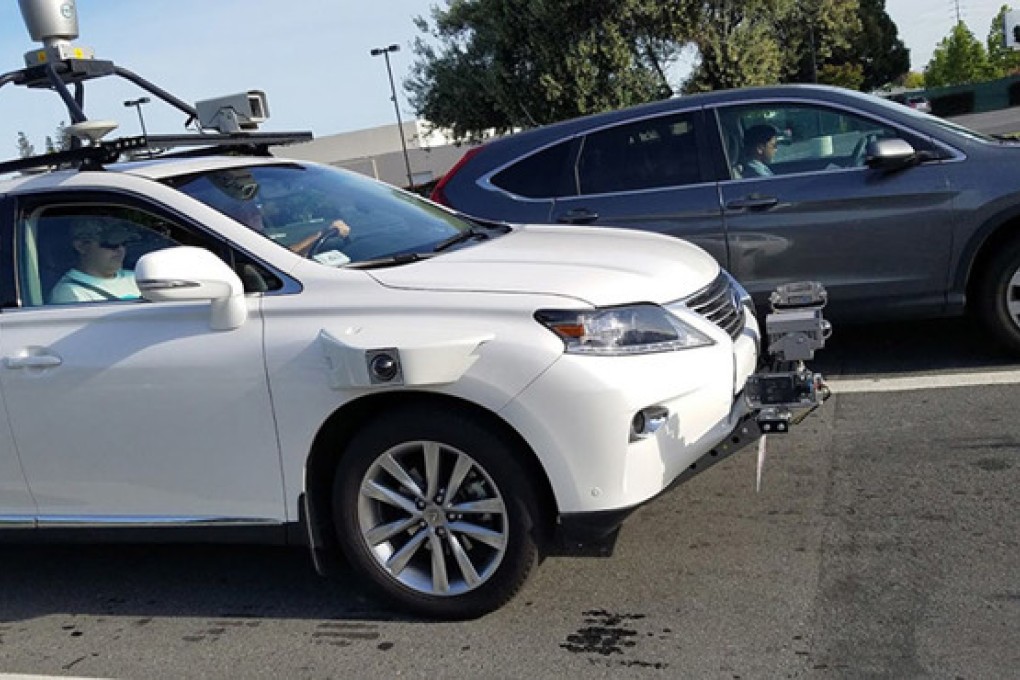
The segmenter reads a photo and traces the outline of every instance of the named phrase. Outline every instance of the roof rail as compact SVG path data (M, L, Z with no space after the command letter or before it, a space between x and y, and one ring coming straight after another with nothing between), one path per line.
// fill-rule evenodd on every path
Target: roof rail
M201 156L222 153L238 153L248 155L269 155L269 147L313 140L312 132L294 132L272 133L259 133L164 135L152 135L137 137L128 137L99 142L93 145L0 162L0 173L67 167L77 165L79 170L103 170L105 165L116 162L124 153L149 149L152 155L176 148L192 147L191 151L174 155L187 156Z

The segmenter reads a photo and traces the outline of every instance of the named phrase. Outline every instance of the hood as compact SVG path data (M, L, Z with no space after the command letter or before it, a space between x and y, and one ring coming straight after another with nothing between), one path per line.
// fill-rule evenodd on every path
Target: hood
M687 296L709 285L719 273L719 265L705 251L685 241L656 234L611 228L530 225L518 227L505 235L413 264L369 271L382 285L395 288L444 291L467 291L566 296L598 306L643 302L665 303Z

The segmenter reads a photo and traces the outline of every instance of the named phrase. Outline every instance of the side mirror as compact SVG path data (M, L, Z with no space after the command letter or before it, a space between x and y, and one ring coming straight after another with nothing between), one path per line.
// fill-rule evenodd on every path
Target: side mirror
M867 166L874 169L891 170L896 170L904 168L917 162L919 157L911 144L905 140L898 138L888 138L873 141L868 144L866 149L865 162Z
M210 327L214 330L230 330L240 327L247 319L247 305L241 280L220 258L207 250L195 247L181 246L151 252L144 255L138 260L135 269L136 282L143 297L153 302L184 301L211 301Z

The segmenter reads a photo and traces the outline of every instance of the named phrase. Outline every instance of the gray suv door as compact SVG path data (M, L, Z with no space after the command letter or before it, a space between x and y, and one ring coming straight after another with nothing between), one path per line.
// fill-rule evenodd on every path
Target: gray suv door
M880 138L904 138L916 148L935 149L931 142L886 123L844 109L793 103L770 102L748 106L719 107L719 127L727 151L730 176L718 184L730 254L729 269L759 299L779 283L793 280L817 280L823 282L833 298L841 299L840 312L848 313L867 308L871 299L880 298L891 314L898 301L936 309L945 306L954 213L954 194L943 163L934 161L893 171L866 167L867 143ZM775 156L768 161L773 175L748 177L743 165L753 150L741 150L743 132L763 125L772 126L777 137Z
M551 214L553 221L575 224L598 224L651 231L684 238L699 245L725 265L727 258L718 193L714 179L706 163L710 156L704 151L708 137L703 110L696 109L628 121L587 133L581 140L576 164L577 196L557 196Z

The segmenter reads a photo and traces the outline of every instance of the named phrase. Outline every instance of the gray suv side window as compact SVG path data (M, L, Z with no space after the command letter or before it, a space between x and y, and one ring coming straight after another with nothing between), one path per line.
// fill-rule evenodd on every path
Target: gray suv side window
M698 153L697 133L694 113L683 113L646 119L598 131L587 135L584 140L578 163L578 175L581 194L597 194L694 184L702 181Z
M900 137L896 130L877 121L842 110L809 105L768 103L749 106L720 107L718 111L721 131L725 145L730 176L735 179L764 175L780 175L810 172L838 170L864 166L866 145L875 139ZM763 133L766 129L773 140L768 143L763 142Z

